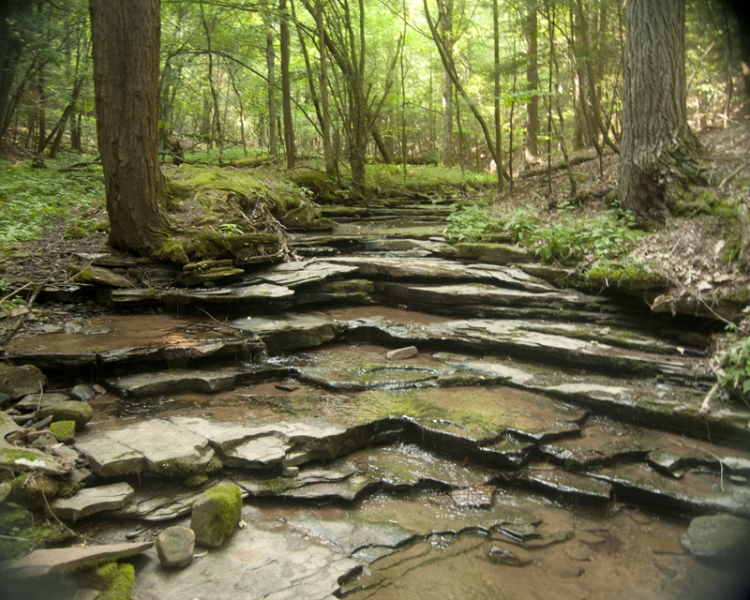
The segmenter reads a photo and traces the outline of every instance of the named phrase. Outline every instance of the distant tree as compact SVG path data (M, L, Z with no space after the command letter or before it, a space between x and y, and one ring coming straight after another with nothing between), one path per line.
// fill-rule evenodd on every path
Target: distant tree
M164 184L158 161L157 132L157 112L159 81L160 0L90 0L98 143L104 172L107 206L110 222L110 243L114 246L146 254L155 248L165 231L167 222L162 206Z
M684 187L694 168L692 157L699 145L687 124L684 57L685 0L629 0L628 4L623 102L623 129L620 160L619 183L619 200L624 207L633 211L641 221L661 221L674 210L674 186Z

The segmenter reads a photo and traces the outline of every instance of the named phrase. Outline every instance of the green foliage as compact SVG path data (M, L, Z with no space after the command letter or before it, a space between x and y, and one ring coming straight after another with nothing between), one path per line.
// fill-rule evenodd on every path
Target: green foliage
M0 539L0 561L25 556L37 548L42 547L47 543L54 543L62 541L67 533L60 524L44 524L43 520L35 519L30 511L16 504L7 501L0 504L0 535L6 536Z
M55 218L63 218L72 221L82 212L102 207L104 203L104 190L101 166L92 166L84 170L65 172L50 166L41 169L32 167L31 162L13 164L0 160L0 247L7 247L18 241L37 239L45 225ZM85 233L86 229L98 227L98 222L89 220L78 223L75 227L81 227L73 235ZM51 160L47 165L56 165Z
M740 398L746 402L750 399L750 335L738 336L736 333L733 337L734 341L729 344L724 351L719 353L713 360L717 366L716 370L718 383L730 394ZM742 329L748 328L746 323ZM742 330L737 332L741 334Z
M400 164L379 164L368 165L366 177L368 187L384 192L396 190L401 191L432 191L438 193L446 193L460 191L473 191L497 186L497 176L490 173L467 171L463 173L460 169L433 165L408 165L406 177Z
M464 205L456 208L446 219L448 225L445 231L445 235L448 240L456 242L478 241L486 237L488 234L499 230L501 226L497 220L489 216L486 208L478 205Z
M447 217L448 225L445 234L450 241L478 241L493 233L500 231L508 234L512 240L524 246L546 262L556 261L565 263L579 261L585 258L596 260L617 258L627 253L642 233L634 229L635 219L630 212L617 209L604 211L592 217L573 218L570 213L575 209L572 205L565 204L560 207L564 214L558 222L545 225L538 217L534 208L529 206L516 210L505 218L497 219L489 215L486 208L476 205L461 206Z

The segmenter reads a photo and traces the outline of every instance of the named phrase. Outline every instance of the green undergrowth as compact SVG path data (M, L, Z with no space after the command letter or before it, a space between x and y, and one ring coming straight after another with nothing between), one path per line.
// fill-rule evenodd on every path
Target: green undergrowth
M398 193L399 191L452 194L457 191L472 192L488 189L497 185L497 176L490 173L466 171L462 172L458 167L447 167L432 165L408 165L405 178L403 168L400 164L378 164L367 165L366 178L366 186L380 194Z
M479 206L459 206L447 219L446 237L452 241L481 241L496 233L505 233L514 242L523 246L547 263L575 264L585 260L616 259L626 255L643 233L635 229L636 224L632 213L616 208L602 211L595 215L578 217L574 216L575 207L567 203L560 206L557 222L551 223L543 222L538 216L538 211L530 206L518 209L507 215L495 216L486 208Z
M16 242L39 239L44 226L52 219L63 218L70 223L71 228L76 228L75 235L100 227L100 221L84 216L104 207L104 188L101 165L96 165L64 172L59 169L74 161L80 161L83 157L75 156L57 160L47 160L43 167L35 168L30 161L13 164L0 160L0 249L6 249Z
M711 365L716 375L718 383L728 397L741 401L750 407L750 318L746 318L738 324L733 323L728 325L726 335L718 342L718 349L711 361Z
M47 522L38 515L34 515L28 510L17 504L7 501L0 504L0 552L0 561L23 557L36 549L44 547L48 544L59 543L67 537L68 533L61 525Z

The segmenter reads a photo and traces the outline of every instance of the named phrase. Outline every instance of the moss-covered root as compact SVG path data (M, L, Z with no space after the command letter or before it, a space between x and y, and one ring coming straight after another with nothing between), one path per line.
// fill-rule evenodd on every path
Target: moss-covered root
M242 500L241 491L239 487L233 484L226 484L216 486L206 491L195 503L192 510L191 526L196 536L196 544L215 548L220 546L229 538L236 528L241 518Z
M110 562L97 567L95 572L101 583L102 590L98 600L130 600L135 580L135 571L133 566L127 563L119 564L116 562Z

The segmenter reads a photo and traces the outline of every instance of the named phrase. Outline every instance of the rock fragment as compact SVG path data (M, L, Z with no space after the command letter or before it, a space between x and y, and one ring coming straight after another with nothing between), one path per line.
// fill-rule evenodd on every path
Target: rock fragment
M173 526L165 529L157 536L155 545L162 566L168 568L183 568L189 566L192 562L196 536L194 530L180 526Z
M74 497L55 500L51 505L52 512L60 518L76 521L87 516L109 510L117 510L127 505L133 499L134 489L128 484L124 482L92 488L81 489Z
M721 514L713 516L702 516L693 519L687 531L682 538L682 545L697 558L716 561L738 559L747 552L750 547L750 521L729 514Z
M36 367L32 365L17 366L13 366L5 364L0 364L0 392L8 395L12 399L18 399L28 394L35 393L39 393L47 382L46 376Z
M414 357L418 355L418 349L414 346L410 346L390 351L386 355L387 360L392 361L399 361L408 359Z

